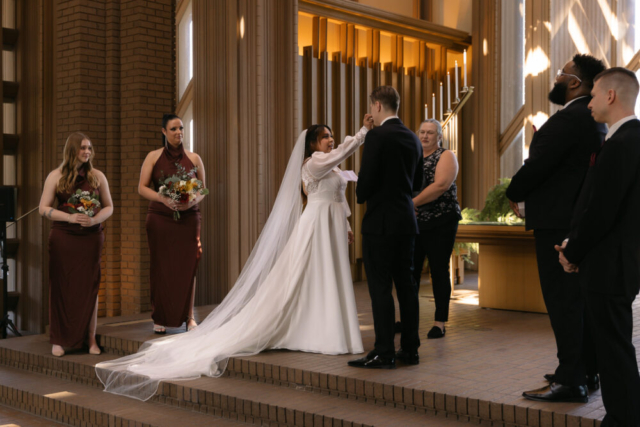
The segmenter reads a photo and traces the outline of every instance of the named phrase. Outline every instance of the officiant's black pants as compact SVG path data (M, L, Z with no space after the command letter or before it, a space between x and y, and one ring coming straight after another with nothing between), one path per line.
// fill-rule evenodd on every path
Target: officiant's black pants
M593 339L586 314L584 293L581 289L578 274L565 272L559 262L558 254L553 245L561 245L569 230L534 230L537 261L541 287L543 296L557 344L557 355L559 363L555 373L557 383L568 386L585 385L585 374L594 375L597 371Z
M363 234L363 258L373 310L375 337L375 347L372 353L382 357L391 358L395 356L394 334L395 310L392 288L395 283L402 325L401 340L401 348L408 352L416 352L420 344L418 333L419 323L419 312L418 287L413 277L413 256L415 236L411 235L375 235Z

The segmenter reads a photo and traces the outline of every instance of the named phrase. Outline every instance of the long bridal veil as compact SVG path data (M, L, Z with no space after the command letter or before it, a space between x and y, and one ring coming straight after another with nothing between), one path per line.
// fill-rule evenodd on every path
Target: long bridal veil
M304 144L306 131L302 131L293 150L271 213L237 281L227 296L200 324L196 329L188 333L149 341L144 344L137 353L114 360L96 364L96 372L106 391L146 401L156 393L160 381L196 379L202 375L219 376L224 372L229 357L234 355L224 351L227 339L231 345L234 337L215 337L211 335L234 317L254 296L280 257L300 218L302 210L301 189L301 170L304 158ZM252 349L243 348L242 355L256 354L265 349L268 341L267 337L256 341ZM274 305L273 310L282 309Z

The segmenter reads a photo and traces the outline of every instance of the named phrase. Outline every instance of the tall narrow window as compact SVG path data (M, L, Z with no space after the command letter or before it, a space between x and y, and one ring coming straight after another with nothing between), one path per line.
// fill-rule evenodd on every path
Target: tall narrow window
M182 97L193 76L193 29L192 8L191 1L183 0L188 2L187 6L183 9L182 15L178 17L177 42L177 52L178 60L177 69L178 91L178 99L179 101Z

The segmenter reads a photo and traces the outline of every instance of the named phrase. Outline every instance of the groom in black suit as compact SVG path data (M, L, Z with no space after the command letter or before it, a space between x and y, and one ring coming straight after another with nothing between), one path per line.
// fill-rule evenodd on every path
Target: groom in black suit
M376 127L368 132L366 136L356 192L358 204L367 203L367 209L362 223L363 245L363 258L372 305L376 340L374 348L366 357L348 362L350 366L380 369L394 369L396 358L408 364L419 364L418 348L420 344L418 333L419 321L418 287L412 276L414 243L418 228L411 194L421 189L423 171L423 158L422 147L415 133L406 128L397 116L400 100L398 92L392 86L383 86L374 90L370 96L372 116ZM395 311L392 288L395 283L402 324L401 349L396 355L394 341Z
M633 328L632 304L640 289L640 222L637 217L640 210L640 122L633 112L639 91L638 80L632 71L616 66L596 76L589 107L596 122L608 123L609 129L602 147L592 156L588 173L571 222L571 231L563 246L555 248L561 252L560 261L566 272L577 272L586 296L586 311L592 325L602 388L602 398L607 413L602 422L601 427L640 427L640 378L635 348L632 342Z
M556 82L549 95L549 101L564 107L552 116L534 135L530 146L529 157L513 178L506 193L515 212L520 213L514 202L525 202L526 229L534 229L536 252L541 289L557 344L558 366L555 373L544 375L550 385L543 388L524 392L524 397L534 400L555 402L566 401L586 402L588 398L588 387L594 389L599 387L594 351L584 314L584 300L577 276L565 273L558 263L554 245L560 244L567 235L574 207L587 171L590 155L600 147L606 132L605 126L594 121L587 106L591 99L590 94L595 76L606 68L601 61L589 55L578 55L574 56L556 75Z

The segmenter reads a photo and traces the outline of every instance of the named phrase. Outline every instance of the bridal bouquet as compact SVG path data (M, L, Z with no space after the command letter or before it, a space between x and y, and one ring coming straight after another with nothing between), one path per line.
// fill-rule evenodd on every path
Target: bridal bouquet
M67 206L72 213L82 213L92 218L95 214L95 210L101 206L97 192L92 193L78 189L68 200L63 206Z
M187 204L196 198L198 194L205 195L209 193L208 189L204 188L202 181L196 178L197 166L188 171L181 165L176 163L177 169L177 173L167 178L163 176L160 180L158 192L160 195L171 198L174 202L182 204ZM181 217L179 211L174 211L174 220L177 220Z

